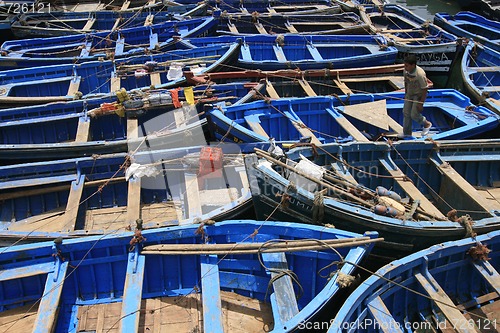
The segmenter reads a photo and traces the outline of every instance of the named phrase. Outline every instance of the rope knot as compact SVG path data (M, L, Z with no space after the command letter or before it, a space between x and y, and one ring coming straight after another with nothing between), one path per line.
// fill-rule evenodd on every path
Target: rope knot
M467 252L467 254L471 256L473 260L480 260L487 261L491 259L487 255L492 251L486 247L488 246L486 246L480 243L477 243L477 245L470 248Z

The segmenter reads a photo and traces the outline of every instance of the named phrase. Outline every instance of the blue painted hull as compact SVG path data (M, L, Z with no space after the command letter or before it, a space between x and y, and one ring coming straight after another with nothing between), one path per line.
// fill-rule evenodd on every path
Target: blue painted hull
M404 59L407 55L412 54L417 57L417 64L425 70L427 74L434 81L433 76L439 76L441 80L443 76L447 76L452 64L456 57L457 47L457 38L455 35L448 33L434 24L430 24L424 19L416 15L410 11L400 6L388 4L379 9L377 6L367 6L361 17L372 26L372 32L376 32L385 35L388 40L392 41L393 45L398 49L398 62L402 63ZM387 33L383 31L391 31Z
M260 101L245 105L228 107L223 110L213 109L208 116L209 124L217 139L223 139L233 142L266 142L269 136L284 142L297 142L305 135L297 127L297 123L302 123L316 136L320 143L344 142L346 141L375 139L385 136L391 136L391 132L402 133L402 129L392 125L385 129L375 126L369 121L362 121L344 113L344 106L360 104L386 100L387 113L396 123L403 124L403 109L404 92L393 92L375 95L369 94L354 94L350 96L332 97L311 97L307 98L270 100L272 102ZM433 140L460 139L477 136L496 128L499 124L499 117L484 107L475 107L466 96L454 90L431 90L425 103L423 113L433 124L430 136ZM258 123L268 135L266 136L254 129L251 123ZM351 123L357 130L346 129L343 125L346 121ZM470 106L474 108L474 112L466 111ZM418 124L414 123L413 128L419 131Z
M6 55L0 56L0 68L4 69L62 64L69 64L108 59L122 59L133 56L165 51L171 49L174 41L174 36L187 37L202 36L215 26L217 22L213 17L167 22L152 26L124 29L119 32L103 32L46 38L39 38L11 41L6 42L2 44L2 49Z
M434 23L457 36L469 38L486 46L500 52L500 22L489 20L477 14L470 12L460 12L454 15L450 15L446 13L437 13L434 18Z
M499 70L500 62L500 53L494 50L475 43L471 40L465 49L461 64L461 72L465 87L469 93L477 103L483 104L500 116L500 74Z
M105 155L0 166L0 195L3 203L0 209L0 239L14 238L29 239L43 233L56 233L63 235L101 234L113 230L127 230L139 217L143 219L145 229L194 223L198 220L231 218L250 208L251 200L244 172L242 157L238 155L240 147L232 145L220 146L224 155L221 159L224 163L230 159L238 164L210 169L204 168L199 156L202 147L160 149L152 143L142 142L135 146L129 146L131 154L121 153ZM198 203L193 203L188 195L195 189L200 193ZM150 171L137 174L135 170L139 165Z
M5 71L0 72L0 85L3 93L0 97L0 103L5 105L19 105L40 104L55 101L67 101L84 98L99 97L113 93L120 88L127 90L146 90L153 86L157 88L167 88L176 87L185 82L185 78L182 74L179 78L168 79L169 62L184 61L188 58L195 64L205 63L207 67L201 67L201 73L218 70L237 56L238 44L227 44L217 46L205 47L188 50L178 50L156 55L132 57L113 61L96 61L73 65L67 65L47 66ZM152 72L136 71L149 62L154 63ZM113 81L120 77L120 84L113 88ZM152 78L154 73L158 74L158 79L154 82ZM70 89L72 84L76 85L77 89Z
M49 242L5 248L0 255L3 271L0 283L5 292L1 297L2 307L0 317L8 315L10 309L35 303L41 299L37 315L35 307L33 330L42 327L53 326L53 332L68 332L76 328L87 331L91 323L85 320L88 311L99 309L97 315L103 319L106 307L119 307L115 317L106 316L105 327L121 327L123 332L136 332L142 330L159 331L161 323L177 322L187 310L192 314L190 307L181 305L191 297L198 297L203 308L204 324L190 317L187 323L190 328L207 331L220 331L222 324L222 306L226 311L226 304L220 304L221 293L232 293L239 299L235 304L239 309L241 299L259 302L260 308L252 309L252 318L272 332L291 332L301 324L308 321L336 295L340 289L337 282L340 274L350 275L372 245L345 246L334 251L327 247L319 250L288 252L284 260L300 284L301 296L297 301L297 312L284 322L280 322L279 310L288 310L289 304L272 303L274 320L271 315L269 296L272 300L284 297L273 283L271 276L263 263L270 265L264 254L233 254L231 250L223 256L197 254L171 255L157 255L151 247L185 245L186 247L211 244L220 246L233 244L235 249L272 240L289 241L311 239L326 241L340 239L349 240L360 235L329 228L302 225L285 222L239 221L227 221L212 225L174 227L156 231L143 231L141 241L131 246L134 233L113 234L77 240L63 240L61 245ZM163 316L160 321L153 321L152 317L163 312L157 305L168 306L179 307L174 317ZM156 305L155 311L138 311L146 305L150 301ZM226 317L229 322L236 313L229 309ZM376 237L376 233L365 233L368 239ZM299 291L291 285L292 298ZM261 316L272 318L264 323ZM334 263L346 261L342 266ZM17 260L21 254L24 260Z
M365 143L321 146L316 148L298 148L287 153L289 159L298 162L301 155L328 170L322 181L335 184L338 179L348 181L338 184L345 187L349 193L331 189L321 198L317 197L320 190L314 183L292 177L292 171L278 172L265 164L265 159L260 160L254 155L247 156L245 160L257 218L286 219L308 223L334 223L337 228L357 232L364 230L377 230L385 241L375 248L377 255L393 258L402 256L444 241L460 239L468 234L467 228L455 221L452 210L456 208L458 217L468 214L473 221L472 228L474 232L481 234L500 229L500 204L494 200L486 200L478 189L492 189L500 178L500 146L498 141L483 150L482 143L470 143L464 147L446 148L437 152L433 143L403 141L390 145L382 143ZM390 189L401 197L405 203L420 199L420 206L414 215L406 205L404 214L388 215L375 209L377 203L373 201L373 194L378 186ZM281 205L283 193L287 194L288 201ZM364 189L367 193L355 194ZM318 209L323 211L322 215L317 214Z
M500 266L500 233L496 231L486 235L440 244L393 262L381 268L352 293L334 319L327 333L350 332L379 332L376 326L392 327L402 331L410 327L414 330L433 330L433 326L442 329L477 328L494 332L498 330L496 319L495 300L489 300L488 293L498 293L498 282ZM476 259L474 248L481 244L485 246L491 251L487 256L490 260ZM386 310L381 313L385 305Z
M174 19L174 15L180 17L206 13L206 5L204 4L199 6L195 5L173 6L162 7L161 12L156 12L155 9L137 12L138 11L122 10L119 12L115 11L73 12L29 13L22 15L12 23L12 31L17 38L51 37L73 35L85 33L91 33L121 29L135 28L146 25L159 24ZM90 27L86 27L89 20L94 20ZM145 25L146 19L149 23Z
M387 46L384 38L380 36L354 35L286 35L279 37L280 41L277 42L277 36L267 35L252 35L248 36L227 36L207 38L193 38L185 41L187 46L196 47L234 42L238 40L243 40L237 66L241 68L267 70L294 69L306 70L311 69L320 69L327 68L331 69L352 68L386 65L394 63L397 51L394 47Z
M251 85L241 84L200 85L194 88L195 105L191 106L187 105L184 88L178 91L179 103L184 103L185 109L174 106L171 91L161 90L131 95L131 99L140 104L126 102L124 108L125 114L119 115L114 111L107 112L101 111L111 104L117 109L123 106L116 97L108 97L0 110L0 159L5 160L27 161L66 158L118 152L126 152L132 147L141 143L147 137L148 143L158 148L174 147L204 144L206 140L204 133L206 122L203 112L214 104L221 103L229 103L233 104L254 98ZM138 134L136 139L127 137L127 118L137 119ZM78 140L77 136L78 130L82 123L89 125L88 134L84 140ZM174 113L183 115L183 119L177 124ZM163 104L154 102L160 98L164 100ZM185 134L188 129L191 134Z

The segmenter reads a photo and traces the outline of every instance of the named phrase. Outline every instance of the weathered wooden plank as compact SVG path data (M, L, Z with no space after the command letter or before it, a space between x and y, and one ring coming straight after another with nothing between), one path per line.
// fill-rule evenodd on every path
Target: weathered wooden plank
M280 99L280 97L279 95L270 81L266 80L266 91L269 96L273 99Z
M133 227L135 226L135 221L141 217L141 178L137 178L131 177L128 182L128 190L127 209L127 213L126 222Z
M199 192L198 180L196 174L185 173L186 201L188 205L188 209L186 215L187 219L188 218L194 217L202 215L202 210Z
M315 61L323 61L324 59L320 53L319 52L317 48L313 45L308 43L306 46L311 55Z
M156 72L154 72L150 74L151 85L158 86L162 84L161 82L161 78L160 73Z
M474 266L485 279L492 288L494 288L496 292L500 295L500 275L491 264L487 261L482 260L478 262L473 262Z
M307 95L308 96L312 97L317 96L317 95L313 89L310 85L309 82L303 79L299 79L298 82L299 84Z
M277 60L282 62L286 62L287 60L287 59L283 50L280 45L273 44L273 49L275 53Z
M84 119L86 118L81 117L79 120L75 140L75 142L87 142L89 138L90 128L90 118Z
M353 94L352 90L343 82L339 80L335 79L333 79L333 81L338 88L345 94L348 95Z
M338 124L351 136L352 136L354 140L361 142L369 142L368 138L359 131L346 117L342 116L340 117L336 117L335 119Z
M315 135L300 119L297 115L289 111L284 111L285 116L291 121L296 130L304 137L310 137L311 139L311 143L313 143L317 145L321 145L321 142Z
M122 304L120 326L119 332L138 332L139 325L139 321L141 313L142 289L144 277L145 257L139 254L138 250L133 252L129 253L128 260L126 277Z
M471 204L475 204L478 208L490 212L498 209L499 205L496 201L486 199L486 198L479 193L476 189L448 164L441 165L434 161L436 166L442 174L446 179L446 182L443 182L441 186L446 186L455 190L460 191L460 195L468 199L463 199Z
M224 332L222 316L222 309L220 289L219 270L217 264L218 256L201 256L201 282L203 309L203 314L204 332Z
M467 320L462 313L458 310L453 302L449 297L439 285L437 281L429 274L425 276L421 273L416 273L415 277L420 284L428 294L435 302L435 304L440 310L446 318L454 327L457 332L470 333L476 333L476 331L467 325L463 325L460 323L466 323Z
M480 72L500 72L500 66L490 66L486 67L468 67L469 71Z
M127 118L127 139L137 139L138 137L138 120L135 118Z
M398 184L405 192L408 196L414 200L420 200L420 206L424 211L442 219L446 219L442 212L425 197L419 189L410 181L406 181L403 173L400 169L396 167L392 167L390 163L384 159L380 159L381 163Z
M115 92L121 89L121 80L119 76L117 76L115 72L112 72L110 80L111 92Z
M254 25L258 32L261 34L267 35L268 33L261 23L260 22L256 22Z
M122 11L128 9L131 3L130 0L127 0L122 4L122 8L121 6L120 11Z
M403 333L400 327L380 297L377 297L370 301L370 302L367 306L368 309L378 323L377 327L381 328L382 332L387 333Z
M291 33L298 33L298 30L292 25L294 24L290 24L288 21L287 23L286 21L285 26L289 31Z
M70 232L75 230L76 221L80 205L80 202L83 191L85 179L85 175L80 175L80 178L77 180L72 182L64 216L64 223L63 228L65 229L60 231L66 231Z
M67 96L73 96L78 92L80 83L81 83L81 78L80 76L76 76L71 79L67 94Z
M350 105L344 105L344 113L354 118L372 125L387 131L389 130L389 117L387 113L386 100L381 100L377 101Z
M0 276L0 281L5 281L27 277L44 274L46 274L52 271L54 267L54 262L49 262L47 263L41 263L36 265L28 266L24 266L16 268L4 269Z
M88 19L87 23L85 25L82 29L82 32L85 32L90 31L90 30L94 24L96 20L93 16L92 18Z
M239 32L237 28L233 23L229 22L228 22L227 26L228 26L229 31L236 34L239 34Z
M260 135L266 137L264 138L269 138L269 136L262 126L261 125L259 119L259 117L255 115L252 115L248 116L244 116L244 118L247 124L250 128L250 129Z
M41 298L36 321L32 332L40 333L53 332L55 326L61 295L68 266L68 261L64 262L61 262L54 272L49 273L47 276L43 297Z
M295 316L299 311L291 278L287 275L282 275L273 282L273 286L274 292L271 296L271 301L273 309L273 314L275 321L275 327L281 327L286 322ZM288 266L285 254L282 252L278 253L261 253L262 258L267 268L271 269L271 277L275 279L278 275L280 270L288 270Z

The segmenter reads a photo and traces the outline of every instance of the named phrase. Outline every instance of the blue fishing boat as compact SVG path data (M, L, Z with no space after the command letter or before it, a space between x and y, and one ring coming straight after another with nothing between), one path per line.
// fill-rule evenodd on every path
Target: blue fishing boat
M352 68L373 66L394 64L398 52L395 48L387 45L386 41L383 36L360 35L266 35L232 36L211 37L186 39L179 42L187 47L197 47L235 42L237 40L243 40L238 61L235 66L248 69L273 70L288 69L298 69L302 70L327 68L331 69Z
M55 234L69 237L83 235L113 233L128 230L135 225L135 221L140 218L145 229L192 223L209 219L218 220L232 218L251 208L251 199L240 147L235 145L203 146L159 150L155 144L148 146L148 140L131 147L130 153L120 153L0 166L0 197L3 203L1 207L0 239L21 239L26 241L51 237Z
M468 92L477 102L486 106L500 116L500 52L491 49L473 41L469 41L465 49L461 64L461 72L464 85Z
M302 97L321 95L341 95L359 93L379 93L395 91L404 89L403 64L388 65L348 69L327 69L302 71L298 70L286 70L270 71L252 70L208 73L200 75L187 77L188 82L194 84L245 82L244 81L266 83L264 87L255 87L255 91L263 98ZM428 85L432 88L432 81Z
M243 105L215 108L207 115L211 129L217 138L235 142L267 142L271 137L277 141L297 143L304 138L317 145L327 143L353 141L365 142L389 138L394 139L402 134L404 92L392 92L377 94L358 94L339 96L322 96L303 98L279 98L268 101L258 101ZM499 117L486 108L474 106L467 97L456 90L430 90L422 113L434 124L429 134L422 136L416 122L413 128L419 130L413 133L413 137L422 140L429 138L434 140L455 139L462 139L476 136L494 129L499 125Z
M171 45L175 38L193 37L203 35L216 26L217 22L213 17L168 21L160 24L124 29L117 31L109 31L47 38L39 38L9 41L3 43L0 49L0 68L6 69L11 68L30 67L59 64L81 63L96 60L115 60L137 55L143 55L159 53L172 49Z
M231 0L225 1L209 0L208 5L211 9L212 13L223 12L231 14L245 14L256 13L283 14L290 13L303 15L326 14L334 14L340 12L340 7L327 0L289 0L285 2L279 2L272 0ZM176 3L187 4L192 3L192 0L180 0Z
M154 90L128 93L120 91L114 96L68 102L61 102L0 110L0 160L28 161L67 158L117 152L127 152L147 140L149 146L168 148L205 144L206 120L203 112L217 103L235 104L248 102L257 97L253 88L259 84L243 83L233 84L214 84L168 90Z
M372 32L384 35L398 50L398 62L402 62L407 55L412 54L417 57L417 64L425 70L427 74L436 85L444 86L451 66L455 59L458 45L456 36L427 21L405 8L397 5L387 4L383 6L366 6L364 10L360 11L360 16L371 28Z
M245 163L257 218L297 221L315 224L334 223L337 228L357 232L364 230L376 230L384 238L384 242L375 247L376 255L389 258L401 257L444 241L460 239L468 235L487 233L500 228L500 203L497 190L500 177L500 141L488 142L485 149L481 148L484 142L470 142L464 147L451 147L440 149L441 144L427 141L405 141L388 143L354 143L295 148L284 155L273 148L270 152L259 150L245 157Z
M350 12L358 12L363 10L365 6L380 6L380 7L390 2L386 0L333 0L335 4L338 4L341 8L342 10Z
M469 38L486 46L500 52L500 22L489 20L482 16L475 13L465 11L467 12L460 12L454 15L452 15L445 13L436 13L434 19L434 24L435 24L452 33L457 36Z
M14 35L18 38L51 37L91 33L106 31L108 32L122 29L153 25L172 20L178 20L183 17L199 16L206 14L207 4L202 2L200 5L189 5L167 6L159 12L148 10L138 12L129 10L121 11L70 12L30 13L26 13L19 16L11 25L11 29Z
M436 245L389 264L381 268L361 284L348 298L331 323L328 333L351 332L379 332L381 327L390 327L394 332L417 331L435 331L498 332L498 305L500 258L500 232L496 231L485 235Z
M105 3L101 2L74 0L52 0L41 3L45 6L40 5L34 8L36 9L40 9L40 12L45 11L52 11L77 12L100 11L106 10L113 11L131 11L154 10L160 10L168 5L177 5L177 3L173 1L151 0L117 0ZM32 0L23 0L26 3Z
M292 332L301 324L310 321L330 300L340 302L340 288L353 279L354 270L377 240L376 233L355 234L332 228L301 225L292 223L236 220L218 223L175 227L154 231L148 230L69 240L22 245L2 249L0 260L4 267L0 282L5 291L1 298L3 305L0 314L1 321L36 331L51 327L53 332L87 331L158 332L162 330L185 332L233 332L241 329L244 321L244 332ZM12 317L21 312L28 313L24 318Z
M0 71L0 105L4 106L39 104L57 101L68 101L113 94L122 88L128 91L135 90L143 90L178 87L186 81L182 69L194 71L200 74L210 71L220 70L238 56L239 44L233 43L186 50L176 50L155 55L131 57L119 60L94 61L76 64L45 66L4 71Z
M329 34L333 35L354 34L367 34L369 30L366 24L362 22L357 14L353 13L344 13L325 15L314 15L314 16L290 14L228 14L222 13L219 18L219 23L217 29L217 34L224 35L228 34L232 35L275 34L293 33L294 34Z

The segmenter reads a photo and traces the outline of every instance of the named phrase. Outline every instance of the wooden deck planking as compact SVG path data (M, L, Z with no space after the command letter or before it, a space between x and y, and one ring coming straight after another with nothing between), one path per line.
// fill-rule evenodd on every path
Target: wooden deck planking
M32 332L36 321L39 304L30 304L15 308L3 311L0 314L0 330L3 332ZM13 329L15 326L15 330Z
M186 191L185 195L187 204L186 217L189 218L200 216L202 215L202 210L200 198L199 193L198 179L196 174L185 173L185 181Z
M141 201L141 178L130 178L128 182L128 189L127 208L127 212L126 221L132 228L135 227L135 221L141 217L140 215L141 211L140 207Z
M139 332L154 332L159 333L182 332L202 332L203 322L201 313L202 309L201 294L194 293L184 296L153 298L141 301ZM240 333L269 331L273 327L272 314L269 304L233 293L221 291L221 299L224 327L224 331ZM79 306L77 315L79 319L77 332L82 331L96 331L96 333L118 333L118 324L120 320L121 302L107 304L99 304L88 306Z

